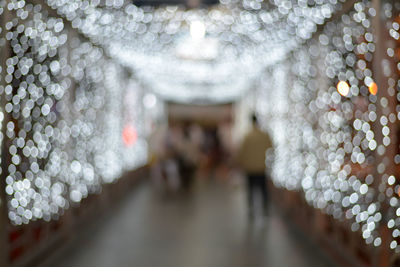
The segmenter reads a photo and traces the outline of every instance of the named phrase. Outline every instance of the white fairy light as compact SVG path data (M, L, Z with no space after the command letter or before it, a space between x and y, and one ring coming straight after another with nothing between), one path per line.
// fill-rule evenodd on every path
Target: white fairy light
M7 24L7 39L11 47L11 55L6 61L5 87L2 96L6 99L5 112L9 113L6 130L6 142L10 160L7 170L5 191L9 197L9 219L16 225L39 219L49 220L58 218L72 203L78 203L90 194L100 192L101 184L113 181L121 176L122 171L131 170L144 164L146 160L146 145L142 128L143 118L139 113L131 122L131 126L135 128L135 143L126 148L123 144L123 122L125 114L121 108L121 101L127 92L126 84L132 79L127 75L123 76L124 68L105 56L103 50L86 41L75 36L69 28L65 27L64 19L47 16L40 5L27 4L23 1L13 1L8 5L9 11L19 15ZM139 111L141 106L138 101L135 106ZM127 158L126 162L119 161L120 158ZM142 94L139 90L132 94ZM134 103L124 103L125 107ZM3 113L0 120L4 119Z
M0 1L0 16L5 7L16 16L2 28L13 52L0 72L6 84L0 91L7 102L0 114L1 123L8 112L5 130L0 137L6 139L9 161L6 178L10 220L16 224L28 223L32 220L56 218L73 203L78 203L90 194L99 192L102 184L115 181L124 171L133 169L145 163L147 146L144 138L150 127L143 118L162 116L162 99L186 102L210 103L234 101L259 84L254 107L263 117L276 142L276 159L272 171L274 184L285 189L302 192L307 202L340 220L350 220L352 231L359 231L367 243L380 247L382 240L377 229L384 223L393 230L392 249L399 250L396 239L399 235L399 187L396 175L387 171L388 164L400 163L400 155L386 161L378 162L374 154L384 155L386 150L393 145L391 125L400 118L394 111L378 116L377 105L389 110L389 99L377 97L379 87L374 81L371 63L376 48L371 23L376 13L369 0L357 1L349 12L327 22L342 5L340 1L320 0L310 5L305 1L256 1L250 0L238 1L222 0L221 4L209 9L189 10L171 6L158 8L136 6L129 1L46 0L47 4L56 11L59 17L52 17L42 10L42 6L14 0L7 3ZM385 4L383 14L392 21L388 30L394 41L399 39L399 19L392 19L395 7ZM397 81L389 76L393 71L386 60L382 66L388 77L388 95L395 97ZM388 56L394 58L397 50L393 47L386 50ZM382 208L382 202L390 206L389 216ZM381 125L379 134L374 131L373 123ZM378 178L370 166L377 166Z
M198 41L204 39L206 31L205 24L199 21L195 21L190 24L190 34L192 38L196 41Z

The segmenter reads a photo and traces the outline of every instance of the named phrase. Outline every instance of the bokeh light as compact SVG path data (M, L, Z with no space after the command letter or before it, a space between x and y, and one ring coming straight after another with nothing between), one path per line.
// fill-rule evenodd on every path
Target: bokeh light
M347 96L349 94L350 90L350 88L347 82L343 81L339 81L337 85L337 91L343 96Z
M372 81L370 84L371 85L368 85L369 92L373 95L376 95L378 91L378 87L376 83Z
M387 57L380 63L388 86L377 86L372 67L377 39L370 26L378 14L369 0L357 0L343 15L332 17L343 8L343 1L330 0L308 1L299 0L251 1L221 0L221 4L211 8L188 10L178 6L152 7L139 7L128 1L46 0L48 6L17 0L0 2L0 16L5 10L13 15L1 30L6 32L5 39L0 40L0 46L9 45L11 51L0 71L4 80L0 88L1 96L6 103L0 112L0 120L6 130L0 134L3 142L7 169L1 171L6 174L9 217L14 224L21 224L40 219L56 219L67 209L89 195L100 192L102 185L116 180L125 171L134 169L146 163L147 145L145 138L151 127L151 117L164 117L163 99L189 103L220 103L239 100L243 95L242 105L254 107L261 117L264 129L270 131L276 143L275 160L272 170L273 183L278 187L301 192L308 204L323 211L339 221L347 221L352 231L358 232L368 244L379 246L383 240L378 229L384 225L393 230L391 248L399 250L400 211L398 197L399 187L397 174L388 167L400 163L400 151L392 158L384 157L391 146L397 146L392 127L400 118L400 104L391 100L398 99L399 45L400 33L398 5L384 4L381 12L389 22L387 32L394 44L386 50ZM391 66L389 58L396 62Z
M129 125L127 126L125 126L122 133L123 140L125 145L128 147L133 146L137 139L137 133L133 126Z

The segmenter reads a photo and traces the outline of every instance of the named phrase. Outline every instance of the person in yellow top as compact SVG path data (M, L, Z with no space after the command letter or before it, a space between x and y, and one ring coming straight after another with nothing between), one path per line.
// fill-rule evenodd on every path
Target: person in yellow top
M237 156L237 162L246 174L247 178L248 204L249 204L249 215L253 217L254 192L258 190L260 191L262 195L264 214L267 212L267 194L266 171L266 151L271 148L273 148L273 144L269 135L265 132L261 131L255 113L251 115L252 122L252 129L245 137L239 148Z

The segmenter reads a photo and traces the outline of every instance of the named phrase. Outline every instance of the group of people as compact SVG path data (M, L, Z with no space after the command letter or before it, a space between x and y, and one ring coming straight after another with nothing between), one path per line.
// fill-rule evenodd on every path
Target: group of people
M249 211L251 218L254 214L254 209L255 195L258 190L261 194L264 213L267 213L267 199L266 152L273 148L273 144L268 134L260 129L257 117L253 114L251 117L252 127L234 153L222 144L225 138L221 138L221 132L215 127L206 128L194 123L171 124L168 128L160 129L154 133L150 141L152 156L152 176L160 189L167 191L190 190L196 175L199 171L210 170L214 169L221 164L227 164L228 161L239 167L245 173L247 184Z
M152 163L153 177L157 185L164 190L175 191L181 189L189 191L193 183L194 177L199 169L203 170L215 167L223 157L222 154L224 154L217 128L210 127L203 127L198 124L185 122L172 124L167 128L162 128L155 132L150 140L151 152L153 158Z

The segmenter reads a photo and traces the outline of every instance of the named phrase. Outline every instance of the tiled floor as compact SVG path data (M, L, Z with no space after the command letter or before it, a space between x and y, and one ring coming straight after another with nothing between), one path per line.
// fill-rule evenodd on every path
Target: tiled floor
M209 267L304 266L335 266L306 240L288 229L282 218L272 208L267 218L260 218L250 221L247 217L244 187L240 185L222 181L198 181L191 194L161 194L148 183L141 185L115 210L106 218L89 229L75 243L52 257L45 265L53 267L123 267L127 266L150 267Z

